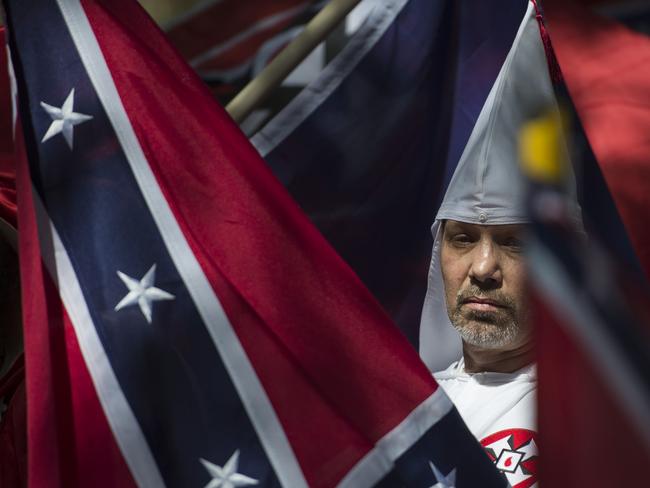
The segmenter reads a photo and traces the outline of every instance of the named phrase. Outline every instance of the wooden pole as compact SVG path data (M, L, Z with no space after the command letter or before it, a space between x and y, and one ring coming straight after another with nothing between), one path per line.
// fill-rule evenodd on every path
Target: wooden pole
M240 123L274 91L286 78L332 30L342 22L345 17L361 0L331 0L307 25L303 31L277 55L271 63L265 67L259 75L248 83L227 106L226 109L236 122Z

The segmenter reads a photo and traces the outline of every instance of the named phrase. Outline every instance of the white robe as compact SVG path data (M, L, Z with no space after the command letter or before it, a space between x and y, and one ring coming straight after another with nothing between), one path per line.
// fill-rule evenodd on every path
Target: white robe
M446 370L434 373L434 377L453 402L469 429L481 443L498 468L503 472L513 488L525 488L536 486L537 462L538 451L536 440L536 365L529 365L513 373L497 373L493 372L467 373L464 369L464 363L462 359L449 366Z

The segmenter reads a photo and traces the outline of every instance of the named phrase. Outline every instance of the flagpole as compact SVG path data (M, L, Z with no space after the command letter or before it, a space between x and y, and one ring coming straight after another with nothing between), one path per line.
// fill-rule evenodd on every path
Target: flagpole
M227 106L226 110L237 123L241 123L254 109L260 105L313 50L345 17L361 0L331 0L307 25L303 31L277 55L273 61L263 69L261 73L247 84Z

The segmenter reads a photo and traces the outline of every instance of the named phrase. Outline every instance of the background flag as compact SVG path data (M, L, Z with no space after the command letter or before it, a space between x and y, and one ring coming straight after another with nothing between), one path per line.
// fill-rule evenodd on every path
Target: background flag
M374 9L346 46L317 79L251 139L253 143L317 227L365 283L415 346L418 342L420 315L426 287L432 240L430 228L447 185L489 91L508 52L525 11L526 1L501 1L498 9L484 1L434 2L427 0L387 0ZM458 358L458 350L446 348L441 337L439 369Z
M362 284L303 215L246 139L135 1L4 0L19 103L17 142L20 243L27 364L29 481L31 487L120 486L350 486L505 486L504 482L419 358Z
M647 223L650 212L650 195L646 186L650 178L650 102L647 95L650 78L650 36L632 29L622 22L605 17L577 3L546 1L546 12L556 54L561 66L568 90L624 225L637 258L647 277L650 277L650 232ZM635 25L630 9L621 8L625 22ZM646 18L650 16L650 7L645 6Z

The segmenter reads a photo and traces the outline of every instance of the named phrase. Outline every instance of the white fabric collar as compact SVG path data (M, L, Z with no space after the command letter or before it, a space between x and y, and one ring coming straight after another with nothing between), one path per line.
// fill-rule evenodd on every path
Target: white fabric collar
M464 358L463 358L451 364L446 370L435 373L435 377L440 380L453 379L463 379L468 380L472 379L480 383L499 384L509 383L514 381L521 382L536 382L537 378L536 368L536 364L532 363L512 373L488 372L470 373L466 372Z

